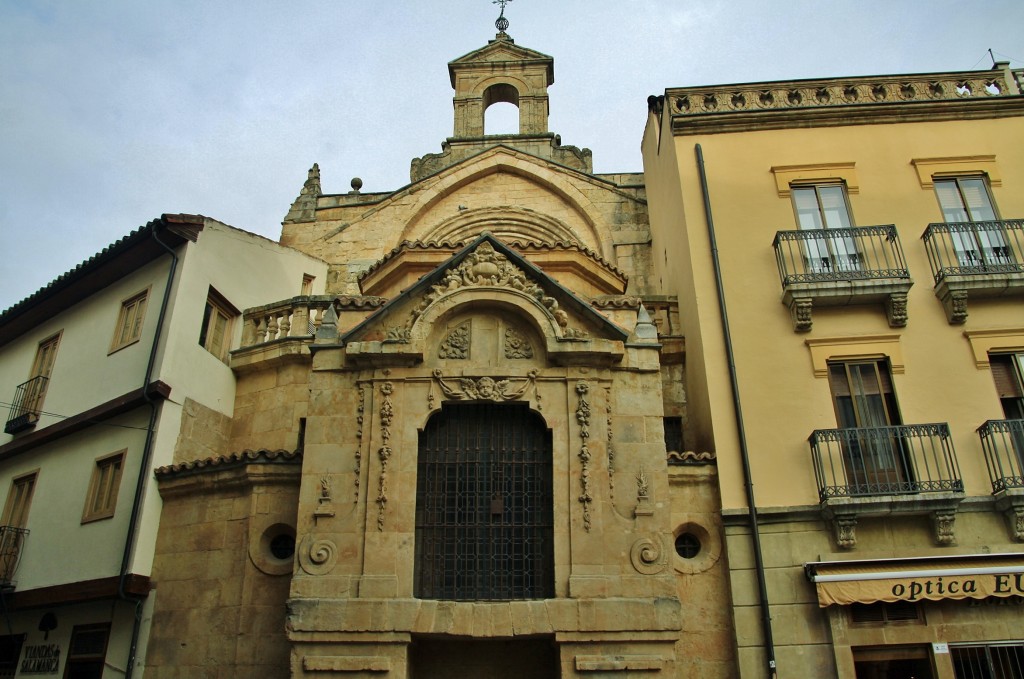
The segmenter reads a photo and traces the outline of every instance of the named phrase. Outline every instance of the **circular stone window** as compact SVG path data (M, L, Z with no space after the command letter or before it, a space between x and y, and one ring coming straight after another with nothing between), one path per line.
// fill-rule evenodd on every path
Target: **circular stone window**
M269 550L272 556L281 560L290 560L294 554L295 550L295 539L294 535L287 533L280 533L269 540Z
M265 528L249 545L249 555L252 562L260 571L269 575L285 575L291 573L296 549L295 528L285 523L275 523Z
M690 532L685 532L678 535L675 540L675 550L678 555L685 559L693 559L698 555L701 549L701 541L697 536Z
M696 521L687 521L676 527L673 533L676 556L673 560L674 567L677 572L687 574L697 574L708 570L718 562L722 551L721 537L718 531L709 530L706 526Z

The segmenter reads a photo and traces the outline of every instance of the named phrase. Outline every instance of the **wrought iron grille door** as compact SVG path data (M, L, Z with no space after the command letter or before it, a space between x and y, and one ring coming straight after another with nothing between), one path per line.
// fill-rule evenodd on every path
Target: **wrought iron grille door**
M552 439L542 419L525 404L445 403L420 434L417 471L415 595L420 598L454 600L502 600L548 598L554 596L553 560Z

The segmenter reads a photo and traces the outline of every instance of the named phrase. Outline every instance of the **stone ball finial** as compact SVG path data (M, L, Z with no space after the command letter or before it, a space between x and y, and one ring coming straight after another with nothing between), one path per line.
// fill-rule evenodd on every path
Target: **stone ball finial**
M351 179L350 185L354 193L358 193L363 185L363 181L359 177L355 177Z

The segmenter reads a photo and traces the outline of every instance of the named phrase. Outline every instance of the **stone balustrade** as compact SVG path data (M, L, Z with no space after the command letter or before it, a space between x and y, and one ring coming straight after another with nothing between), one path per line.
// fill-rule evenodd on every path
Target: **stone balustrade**
M320 326L325 312L335 299L333 295L319 295L317 296L300 296L258 307L248 309L243 314L243 331L240 349L264 343L287 338L311 338Z

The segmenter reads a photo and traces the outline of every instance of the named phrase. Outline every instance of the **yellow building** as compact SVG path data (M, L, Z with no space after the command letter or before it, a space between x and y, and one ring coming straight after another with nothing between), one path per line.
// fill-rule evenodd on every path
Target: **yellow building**
M671 89L651 100L643 151L653 242L654 280L678 296L686 353L689 426L697 447L717 452L740 675L794 677L1020 677L1024 659L1024 616L1020 607L1024 566L1024 421L1024 222L1024 132L1022 74L1003 63L989 71L774 82Z

